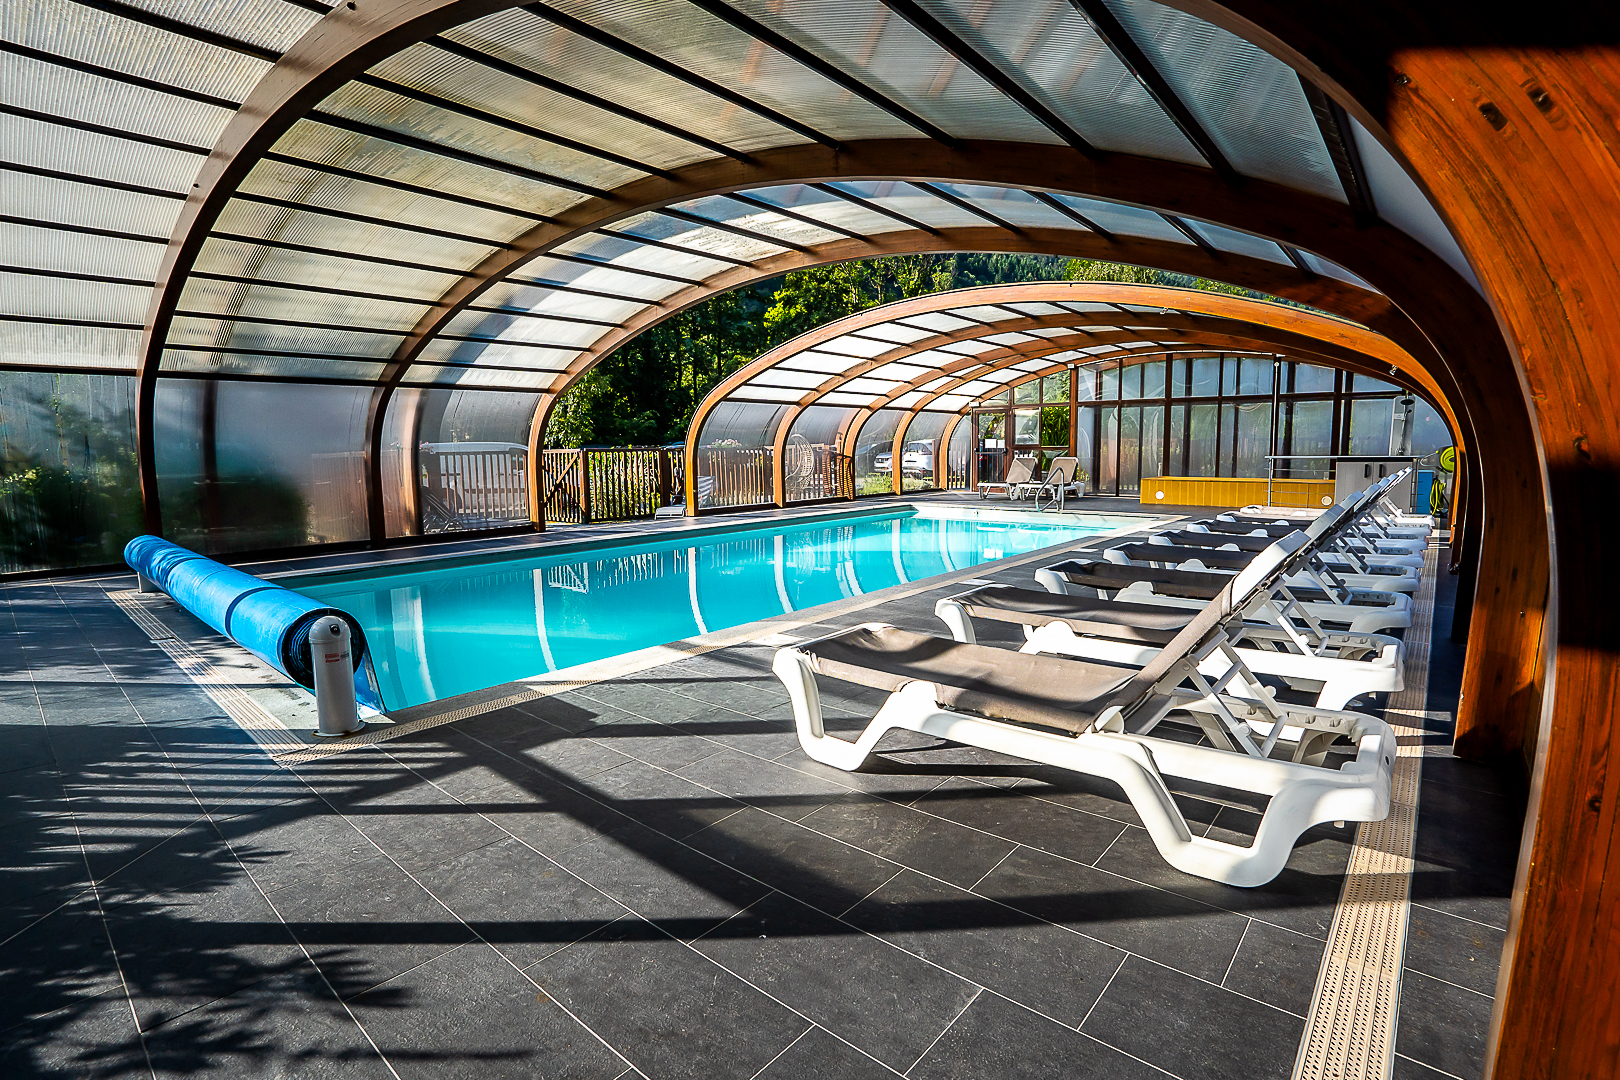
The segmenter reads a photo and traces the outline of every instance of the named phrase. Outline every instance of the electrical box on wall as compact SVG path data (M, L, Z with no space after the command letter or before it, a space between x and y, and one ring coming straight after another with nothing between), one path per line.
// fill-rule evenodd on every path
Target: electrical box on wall
M1339 457L1334 459L1335 473L1335 501L1341 501L1348 495L1364 490L1387 476L1413 464L1416 459L1411 457ZM1388 496L1403 512L1412 512L1415 487L1414 476L1411 474L1389 490Z

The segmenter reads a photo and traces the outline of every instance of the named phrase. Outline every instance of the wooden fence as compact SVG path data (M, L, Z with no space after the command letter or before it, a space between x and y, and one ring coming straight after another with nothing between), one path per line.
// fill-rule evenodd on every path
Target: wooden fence
M837 453L833 447L820 445L807 445L796 447L790 441L785 468L785 498L788 503L854 497L854 457Z
M496 528L524 523L529 520L526 450L458 450L446 448L420 454L421 484L421 520L423 533Z
M697 449L696 454L697 475L705 481L700 487L699 505L703 508L731 507L774 503L772 465L774 453L771 447L712 447Z
M581 523L651 517L658 508L684 503L684 461L679 448L614 448L556 449L543 451L540 473L547 522Z

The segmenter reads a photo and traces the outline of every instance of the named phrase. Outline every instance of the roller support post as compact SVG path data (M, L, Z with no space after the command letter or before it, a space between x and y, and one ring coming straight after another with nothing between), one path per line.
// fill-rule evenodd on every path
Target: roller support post
M317 737L334 737L352 734L365 726L359 717L354 684L354 666L350 646L348 626L342 618L324 616L309 630L309 641L314 678L318 717Z

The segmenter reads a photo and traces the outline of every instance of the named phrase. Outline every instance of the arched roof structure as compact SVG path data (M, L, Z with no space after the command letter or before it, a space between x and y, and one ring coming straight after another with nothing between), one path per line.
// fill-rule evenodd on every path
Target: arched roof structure
M136 372L143 495L150 528L161 528L153 413L159 381L347 384L367 397L360 421L371 537L384 536L381 441L397 387L522 385L539 391L539 423L558 390L625 336L709 292L797 265L907 250L1047 251L1132 261L1234 281L1357 319L1405 348L1444 390L1475 450L1465 462L1464 592L1476 597L1457 733L1462 753L1520 752L1535 764L1537 793L1491 1058L1498 1075L1613 1076L1620 938L1589 947L1589 926L1614 923L1620 770L1610 768L1620 589L1598 541L1620 496L1620 425L1612 358L1620 352L1620 272L1601 238L1620 232L1620 166L1611 150L1620 102L1620 16L1610 4L1553 4L1537 11L1448 0L1220 0L794 0L563 0L519 6L500 0L232 0L17 0L2 7L4 256L0 261L0 370ZM1111 229L1094 203L1147 212L1140 230ZM1563 867L1591 888L1560 889Z
M1267 353L1338 367L1396 382L1427 397L1457 431L1457 414L1422 366L1389 339L1353 322L1293 306L1191 289L1093 282L1036 282L984 287L931 294L864 310L812 330L763 354L716 385L695 408L686 443L687 475L697 475L696 450L705 444L708 420L727 404L765 406L776 502L785 504L783 449L796 421L808 408L830 406L847 410L838 441L851 444L864 421L880 409L905 410L893 440L903 444L910 419L922 413L959 414L1008 385L1056 367L1106 360L1226 350ZM698 512L695 487L688 486L689 511Z

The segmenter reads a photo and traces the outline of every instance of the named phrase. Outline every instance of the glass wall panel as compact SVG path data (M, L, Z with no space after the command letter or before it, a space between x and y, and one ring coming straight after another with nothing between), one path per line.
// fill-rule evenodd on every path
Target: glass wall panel
M696 445L694 485L699 506L736 506L769 503L775 498L772 472L773 446L776 429L786 411L785 405L727 401L716 407L705 422Z
M1006 416L1004 412L975 413L973 420L976 426L976 440L977 451L976 474L979 482L995 482L1003 479L1008 450L1005 441Z
M1165 395L1166 372L1166 360L1156 360L1139 365L1142 381L1142 398L1161 398Z
M1173 405L1169 410L1168 450L1164 470L1165 475L1178 476L1187 474L1185 465L1187 409L1186 405Z
M1186 476L1217 476L1217 406L1213 404L1196 404L1189 406L1189 432L1187 437L1188 459Z
M1237 395L1237 379L1239 367L1239 359L1234 357L1226 357L1222 361L1221 395L1230 397Z
M1401 393L1401 388L1391 383L1363 374L1352 374L1346 373L1346 379L1347 383L1346 392L1359 394L1372 392L1385 393Z
M1074 380L1075 400L1080 401L1095 400L1098 396L1098 372L1096 368L1084 367L1075 369Z
M1142 407L1141 430L1141 454L1140 477L1145 478L1163 475L1165 406L1160 405Z
M1070 409L1066 406L1047 406L1041 409L1040 436L1041 446L1047 458L1068 455L1070 448Z
M1018 409L1013 412L1014 438L1014 445L1020 452L1025 448L1038 447L1041 443L1041 409Z
M854 453L855 490L856 496L892 493L892 444L899 421L906 414L902 409L880 409L866 420L857 435Z
M1120 377L1121 385L1121 396L1126 399L1136 399L1143 396L1142 365L1130 365L1124 367Z
M1100 369L1100 388L1097 396L1099 400L1115 400L1119 399L1120 372L1117 364L1111 364Z
M951 435L947 451L947 481L945 486L951 490L964 490L968 489L969 473L969 462L972 451L973 435L973 425L969 416L957 423Z
M1425 456L1452 444L1453 439L1443 416L1425 401L1420 398L1416 401L1410 452L1416 456Z
M1220 386L1220 357L1202 357L1191 360L1191 397L1212 397L1218 394Z
M1234 409L1235 421L1231 443L1233 454L1230 475L1237 477L1263 477L1267 475L1267 456L1270 452L1271 418L1271 406L1269 402L1251 402L1222 407Z
M1041 399L1040 386L1040 379L1032 379L1016 386L1012 391L1014 404L1038 403Z
M1066 370L1056 374L1045 376L1042 380L1042 401L1050 403L1067 403L1070 399L1070 393L1071 373Z
M1355 400L1348 403L1348 431L1346 441L1346 453L1353 455L1365 455L1384 456L1390 453L1391 431L1393 415L1393 398Z
M539 399L535 394L449 390L424 391L414 411L415 433L408 444L414 448L418 530L425 534L508 527L530 521L528 443L530 428ZM545 452L556 457L571 455L571 450Z
M1244 357L1238 362L1239 370L1237 381L1237 393L1241 396L1271 395L1272 389L1273 361L1269 358Z
M1118 463L1120 443L1120 427L1117 409L1109 408L1103 410L1100 419L1100 429L1097 444L1097 493L1114 495L1118 491L1119 473Z
M1327 455L1332 453L1333 402L1329 401L1283 401L1282 406L1283 425L1278 442L1280 455ZM1297 458L1278 462L1277 476L1326 480L1330 475L1330 462L1325 459L1314 460Z
M1141 410L1140 406L1125 406L1120 410L1119 427L1119 459L1117 492L1120 496L1135 495L1140 491Z
M1097 420L1097 408L1093 406L1081 406L1076 409L1075 432L1075 453L1079 460L1079 467L1089 480L1099 477L1095 438L1095 427ZM1088 483L1087 492L1095 492L1095 483Z
M1337 373L1334 369L1296 362L1290 365L1292 369L1292 385L1284 388L1289 392L1296 393L1334 393Z
M823 406L809 406L796 418L785 445L784 476L786 502L796 502L848 496L852 494L837 443L838 433L854 409Z
M144 530L135 455L134 381L133 377L17 372L0 372L0 573L117 563L124 543Z
M935 469L936 451L939 438L949 417L943 413L924 412L916 416L906 429L902 458L902 482L904 490L926 490L936 487Z
M1191 391L1190 376L1190 367L1191 361L1186 359L1174 359L1169 362L1168 390L1171 397L1188 397Z

